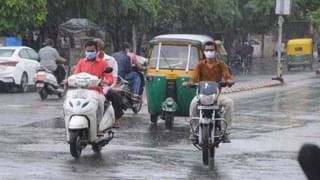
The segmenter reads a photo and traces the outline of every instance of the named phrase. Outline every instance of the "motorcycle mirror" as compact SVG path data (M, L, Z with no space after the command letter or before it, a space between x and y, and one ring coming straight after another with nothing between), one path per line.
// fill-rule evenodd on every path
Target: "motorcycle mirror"
M106 67L104 70L105 73L111 73L113 70L113 68L111 67Z

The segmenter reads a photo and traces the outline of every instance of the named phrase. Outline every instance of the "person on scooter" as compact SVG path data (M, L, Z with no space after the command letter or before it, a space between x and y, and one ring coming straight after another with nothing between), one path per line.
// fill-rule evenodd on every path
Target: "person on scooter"
M126 42L125 42L121 44L121 49L120 51L115 53L112 55L116 60L118 64L118 75L124 79L125 79L131 82L132 84L133 93L135 98L141 98L139 94L140 91L141 81L140 77L138 73L134 71L132 71L132 65L130 57L128 56L126 51L130 48L130 44Z
M85 44L85 53L86 57L80 60L76 66L74 70L73 74L77 74L83 72L85 72L98 77L102 79L104 84L105 83L111 85L113 81L112 73L106 73L104 72L105 68L109 66L108 63L98 56L97 57L98 49L97 44L95 41L91 40ZM99 104L97 112L98 125L102 119L103 121L104 105L105 99L106 99L103 92L103 86L93 88L99 93Z
M66 75L66 73L64 67L60 64L57 63L65 63L66 61L66 59L62 58L59 54L57 50L53 47L54 43L52 39L46 39L44 43L43 42L44 47L40 49L38 53L40 58L40 67L46 68L47 69L53 72L53 73L57 79L58 84L60 84L64 79Z
M208 42L204 44L204 50L205 60L203 60L196 65L191 81L182 83L182 87L189 87L192 83L196 83L202 81L214 81L218 83L223 79L230 84L234 83L230 74L227 66L224 62L217 59L216 57L217 45L213 42ZM223 141L226 143L230 143L230 137L229 137L231 126L232 121L233 101L232 99L223 95L219 95L218 103L224 106L225 110L225 118L227 122L228 126ZM197 99L198 98L194 97L190 105L190 118L198 116L197 107ZM191 140L197 140L198 138L193 132L190 137ZM193 129L197 129L198 124L193 124Z
M123 112L122 107L121 96L115 92L112 88L107 88L109 89L105 89L105 91L106 99L107 99L112 102L112 105L114 109L115 113L115 122L113 126L115 128L119 128L120 126L120 119L124 113ZM111 86L112 86L116 83L118 75L118 66L116 61L112 56L108 56L104 51L105 47L104 41L101 39L96 38L98 39L93 39L97 42L98 52L98 56L107 62L113 69L112 73L113 77L113 82Z

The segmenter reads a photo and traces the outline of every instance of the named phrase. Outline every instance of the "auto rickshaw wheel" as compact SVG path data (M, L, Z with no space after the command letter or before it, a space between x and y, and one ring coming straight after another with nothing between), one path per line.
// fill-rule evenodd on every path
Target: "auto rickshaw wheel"
M150 114L150 118L151 122L156 124L158 119L158 115L154 114Z
M168 113L165 113L164 117L165 121L165 124L166 128L171 130L173 128L174 120L174 114L170 112L166 112Z

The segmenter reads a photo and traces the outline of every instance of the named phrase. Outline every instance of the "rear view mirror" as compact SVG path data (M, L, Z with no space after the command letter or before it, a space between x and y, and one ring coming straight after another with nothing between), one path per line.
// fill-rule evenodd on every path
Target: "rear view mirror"
M111 67L106 67L104 70L105 73L111 73L113 70L113 68Z

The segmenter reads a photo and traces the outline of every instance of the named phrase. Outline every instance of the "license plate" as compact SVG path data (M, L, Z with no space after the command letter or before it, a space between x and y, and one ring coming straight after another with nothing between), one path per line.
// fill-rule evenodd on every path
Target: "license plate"
M37 83L36 86L37 88L41 88L44 87L44 83Z
M199 108L198 109L212 110L210 109L215 110L219 109L219 106L215 105L211 106L203 106L201 105L197 107Z

